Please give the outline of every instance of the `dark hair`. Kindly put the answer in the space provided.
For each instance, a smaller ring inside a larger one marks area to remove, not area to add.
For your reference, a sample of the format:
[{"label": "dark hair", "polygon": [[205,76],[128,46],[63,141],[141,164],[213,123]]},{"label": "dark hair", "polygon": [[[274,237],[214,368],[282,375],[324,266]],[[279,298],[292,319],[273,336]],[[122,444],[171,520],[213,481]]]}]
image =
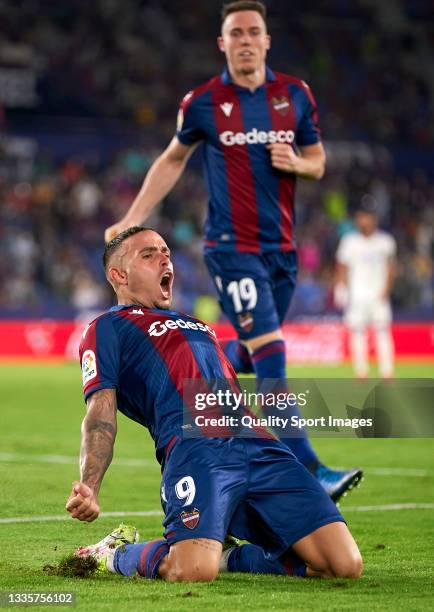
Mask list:
[{"label": "dark hair", "polygon": [[228,15],[235,12],[244,11],[255,11],[259,13],[262,17],[265,23],[266,21],[267,11],[265,3],[255,0],[239,0],[222,5],[221,13],[222,23],[223,23]]},{"label": "dark hair", "polygon": [[378,216],[378,203],[374,196],[366,192],[362,197],[356,209],[356,214],[360,212],[361,213],[366,213],[374,216]]},{"label": "dark hair", "polygon": [[105,270],[107,270],[107,266],[111,257],[113,254],[127,238],[141,232],[146,231],[155,231],[152,227],[133,226],[123,231],[112,239],[112,240],[105,244],[103,256],[103,265]]}]

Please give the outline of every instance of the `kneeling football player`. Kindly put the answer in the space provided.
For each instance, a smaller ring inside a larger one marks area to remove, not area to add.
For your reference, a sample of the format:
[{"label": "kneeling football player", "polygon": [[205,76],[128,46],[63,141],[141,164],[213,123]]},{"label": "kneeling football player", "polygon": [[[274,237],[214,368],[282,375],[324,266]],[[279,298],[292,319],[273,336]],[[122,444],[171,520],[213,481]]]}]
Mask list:
[{"label": "kneeling football player", "polygon": [[[122,525],[97,544],[79,549],[76,556],[93,557],[101,569],[129,576],[134,574],[171,581],[212,581],[220,570],[302,576],[360,577],[363,562],[357,546],[336,506],[318,482],[284,444],[265,431],[263,438],[205,437],[187,439],[183,437],[183,381],[192,379],[203,385],[211,379],[225,379],[237,386],[236,375],[220,346],[212,328],[191,317],[171,310],[173,274],[169,248],[162,237],[152,229],[133,227],[123,232],[106,245],[104,259],[106,274],[117,295],[118,305],[92,322],[83,335],[80,350],[87,411],[82,427],[81,464],[80,481],[74,483],[66,507],[71,516],[82,521],[94,521],[100,513],[98,494],[103,477],[112,459],[116,430],[116,410],[148,428],[155,442],[157,458],[163,469],[161,493],[164,511],[164,539],[138,543],[137,529]],[[252,543],[223,549],[226,533]]]}]

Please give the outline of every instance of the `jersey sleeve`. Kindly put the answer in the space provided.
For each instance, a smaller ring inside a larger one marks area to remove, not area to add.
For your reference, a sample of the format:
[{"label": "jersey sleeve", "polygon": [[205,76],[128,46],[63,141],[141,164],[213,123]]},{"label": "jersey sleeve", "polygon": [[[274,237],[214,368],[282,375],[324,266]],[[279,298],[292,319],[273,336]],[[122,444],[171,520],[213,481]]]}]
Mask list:
[{"label": "jersey sleeve", "polygon": [[336,259],[338,263],[345,265],[349,265],[351,257],[351,251],[350,236],[344,236],[340,241],[338,247],[336,255]]},{"label": "jersey sleeve", "polygon": [[303,81],[298,93],[301,113],[297,128],[295,140],[298,146],[306,146],[315,144],[321,141],[321,134],[318,119],[317,105],[309,86]]},{"label": "jersey sleeve", "polygon": [[180,142],[185,145],[192,145],[204,139],[205,135],[203,129],[199,126],[197,103],[197,99],[194,98],[194,92],[189,92],[183,99],[180,104],[177,118],[176,135]]},{"label": "jersey sleeve", "polygon": [[86,401],[94,392],[103,389],[118,387],[120,360],[119,341],[111,320],[110,316],[103,316],[90,324],[84,331],[80,345],[79,352],[82,371],[83,383],[83,392]]}]

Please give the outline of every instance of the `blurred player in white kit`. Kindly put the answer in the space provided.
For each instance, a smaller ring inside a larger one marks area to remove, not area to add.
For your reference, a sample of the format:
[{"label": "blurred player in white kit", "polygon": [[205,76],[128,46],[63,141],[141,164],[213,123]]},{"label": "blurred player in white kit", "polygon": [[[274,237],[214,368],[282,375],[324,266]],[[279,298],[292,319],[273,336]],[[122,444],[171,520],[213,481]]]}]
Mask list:
[{"label": "blurred player in white kit", "polygon": [[392,235],[379,229],[375,201],[371,196],[365,194],[355,215],[356,231],[345,235],[339,243],[336,256],[338,265],[337,278],[334,295],[336,305],[344,310],[344,321],[350,332],[350,347],[353,366],[355,374],[358,378],[367,378],[369,370],[367,330],[369,326],[373,326],[379,375],[384,378],[392,378],[394,371],[394,349],[390,326],[392,319],[392,312],[390,302],[390,294],[395,273],[396,242]]}]

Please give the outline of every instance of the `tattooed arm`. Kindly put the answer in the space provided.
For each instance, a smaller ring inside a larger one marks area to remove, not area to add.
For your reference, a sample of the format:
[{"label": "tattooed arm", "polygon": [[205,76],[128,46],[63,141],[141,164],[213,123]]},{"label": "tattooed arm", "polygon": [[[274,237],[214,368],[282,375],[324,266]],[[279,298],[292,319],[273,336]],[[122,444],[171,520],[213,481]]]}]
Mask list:
[{"label": "tattooed arm", "polygon": [[112,460],[117,427],[116,418],[116,393],[114,389],[104,389],[93,394],[88,401],[87,412],[82,424],[82,439],[80,457],[80,464],[81,482],[87,485],[98,495],[99,490],[103,477]]},{"label": "tattooed arm", "polygon": [[82,424],[82,437],[80,457],[80,482],[74,482],[71,494],[66,504],[66,508],[73,518],[90,522],[96,519],[99,514],[98,494],[103,477],[113,457],[113,448],[117,430],[116,415],[116,393],[114,389],[104,389],[93,394],[87,402],[87,413]]}]

